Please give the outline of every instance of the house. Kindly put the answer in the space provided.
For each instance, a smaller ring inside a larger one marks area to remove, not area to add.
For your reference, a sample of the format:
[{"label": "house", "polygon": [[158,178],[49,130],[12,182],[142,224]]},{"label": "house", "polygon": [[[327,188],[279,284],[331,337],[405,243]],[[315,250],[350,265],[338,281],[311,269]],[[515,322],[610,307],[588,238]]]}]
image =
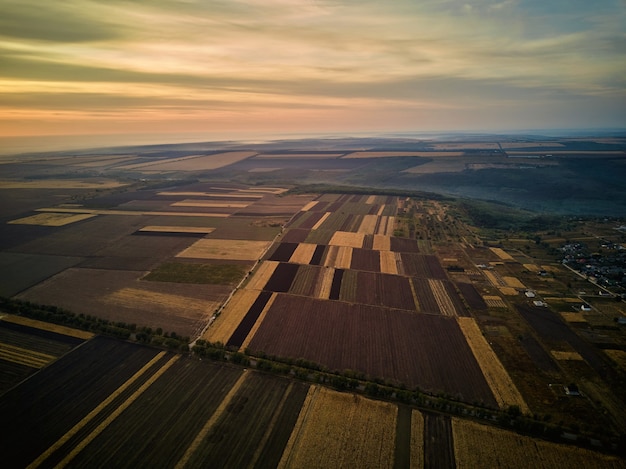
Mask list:
[{"label": "house", "polygon": [[537,295],[532,291],[530,290],[526,290],[525,292],[525,296],[528,298],[533,298]]}]

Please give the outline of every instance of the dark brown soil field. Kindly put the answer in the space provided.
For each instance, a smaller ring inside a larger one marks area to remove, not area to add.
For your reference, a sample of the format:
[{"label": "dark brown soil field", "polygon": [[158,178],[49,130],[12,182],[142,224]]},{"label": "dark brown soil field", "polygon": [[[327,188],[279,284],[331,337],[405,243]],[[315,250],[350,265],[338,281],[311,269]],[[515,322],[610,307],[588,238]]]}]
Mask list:
[{"label": "dark brown soil field", "polygon": [[436,315],[426,315],[370,306],[284,295],[279,294],[250,344],[250,349],[278,356],[297,358],[301,357],[337,370],[349,369],[403,383],[411,388],[417,386],[423,389],[444,392],[470,402],[483,402],[487,405],[496,406],[495,400],[466,341],[455,320]]},{"label": "dark brown soil field", "polygon": [[290,229],[286,232],[282,238],[282,242],[293,243],[300,243],[304,242],[309,234],[309,230],[303,229],[293,228],[295,229]]},{"label": "dark brown soil field", "polygon": [[288,262],[291,257],[299,244],[295,243],[281,242],[283,243],[278,244],[271,255],[268,258],[269,260],[283,262]]},{"label": "dark brown soil field", "polygon": [[541,370],[547,372],[559,372],[559,369],[556,363],[550,354],[546,352],[539,342],[531,335],[525,335],[521,341],[520,339],[520,344],[524,349],[535,365]]},{"label": "dark brown soil field", "polygon": [[402,263],[406,275],[414,277],[439,279],[442,280],[447,278],[446,272],[441,265],[437,257],[433,255],[426,255],[402,252],[401,255]]},{"label": "dark brown soil field", "polygon": [[361,271],[363,272],[357,272],[357,284],[356,293],[354,298],[340,298],[347,301],[378,306],[384,306],[389,308],[409,310],[415,310],[415,304],[408,278],[395,275]]},{"label": "dark brown soil field", "polygon": [[423,412],[424,420],[424,469],[456,469],[453,437],[451,420],[449,416],[427,412]]},{"label": "dark brown soil field", "polygon": [[390,244],[391,250],[396,252],[411,253],[416,253],[420,252],[418,245],[416,240],[404,238],[395,237],[391,237]]},{"label": "dark brown soil field", "polygon": [[429,283],[427,279],[419,278],[413,278],[411,280],[414,286],[417,299],[419,305],[419,309],[421,312],[425,312],[437,314],[441,314],[439,306],[435,298]]},{"label": "dark brown soil field", "polygon": [[311,259],[310,264],[313,265],[320,265],[324,256],[326,249],[327,246],[323,245],[317,245],[317,246]]},{"label": "dark brown soil field", "polygon": [[236,216],[249,216],[254,217],[259,216],[263,217],[272,216],[279,216],[290,217],[296,213],[304,206],[313,199],[311,196],[292,195],[282,197],[272,196],[267,196],[260,200],[251,204],[247,207],[236,212]]},{"label": "dark brown soil field", "polygon": [[140,281],[145,272],[95,269],[70,268],[20,294],[19,298],[41,304],[49,304],[59,306],[74,312],[93,315],[111,320],[152,327],[161,327],[164,331],[175,332],[184,336],[192,336],[229,294],[231,287],[222,285],[201,285]]},{"label": "dark brown soil field", "polygon": [[306,229],[309,230],[313,228],[324,215],[326,213],[322,212],[314,212],[312,211],[310,215],[305,220],[298,224],[298,228],[302,229]]},{"label": "dark brown soil field", "polygon": [[27,289],[51,276],[80,263],[83,259],[79,257],[61,256],[38,254],[29,254],[6,252],[0,252],[0,296],[10,297],[15,295],[22,291]]},{"label": "dark brown soil field", "polygon": [[244,318],[235,330],[225,345],[229,346],[235,346],[238,348],[242,345],[270,298],[272,293],[267,291],[261,291],[259,295],[246,314]]},{"label": "dark brown soil field", "polygon": [[[26,326],[0,321],[0,349],[3,346],[16,347],[37,353],[42,353],[54,357],[59,357],[78,345],[84,342],[84,340]],[[3,358],[0,362],[0,395],[39,369],[25,364]]]},{"label": "dark brown soil field", "polygon": [[11,422],[11,431],[4,434],[0,441],[0,449],[3,455],[5,467],[25,467],[50,446],[157,354],[157,350],[111,339],[98,337],[87,342],[60,360],[43,369],[30,379],[0,397],[0,411],[5,422]]},{"label": "dark brown soil field", "polygon": [[487,306],[483,299],[476,289],[472,284],[461,282],[456,283],[456,285],[463,297],[467,303],[470,309],[482,311],[487,309]]},{"label": "dark brown soil field", "polygon": [[380,272],[380,256],[378,251],[369,250],[367,249],[356,248],[352,250],[351,269],[358,270],[373,272]]},{"label": "dark brown soil field", "polygon": [[[308,389],[308,385],[292,382],[288,380],[253,372],[249,372],[245,380],[212,430],[203,441],[185,467],[194,468],[206,468],[209,460],[211,467],[276,467],[281,457],[297,418]],[[257,449],[262,451],[257,455]],[[271,438],[264,441],[267,436]]]},{"label": "dark brown soil field", "polygon": [[144,226],[153,224],[153,217],[137,216],[106,215],[91,218],[82,222],[57,228],[49,235],[23,244],[13,250],[24,253],[30,253],[66,256],[91,256],[100,250],[114,245],[122,239]]},{"label": "dark brown soil field", "polygon": [[342,282],[345,270],[341,269],[336,269],[334,274],[330,292],[329,299],[332,300],[338,300],[340,297]]},{"label": "dark brown soil field", "polygon": [[570,329],[566,323],[555,313],[546,308],[536,307],[525,305],[516,306],[518,311],[546,344],[553,344],[564,341],[568,343],[574,350],[578,352],[589,365],[603,378],[614,376],[614,372],[599,351],[592,345],[586,342]]},{"label": "dark brown soil field", "polygon": [[454,306],[455,312],[456,310],[456,315],[469,318],[470,314],[467,308],[463,303],[460,296],[452,282],[446,280],[442,280],[443,285],[448,295]]},{"label": "dark brown soil field", "polygon": [[274,292],[288,292],[300,266],[296,264],[280,263],[268,281],[263,290]]},{"label": "dark brown soil field", "polygon": [[209,419],[242,372],[241,369],[227,367],[214,363],[181,358],[169,369],[116,419],[71,462],[73,467],[174,467],[198,433]]},{"label": "dark brown soil field", "polygon": [[325,268],[320,266],[306,265],[301,265],[296,274],[293,282],[290,288],[289,293],[296,295],[309,296],[314,296],[318,282],[321,281],[321,276]]}]

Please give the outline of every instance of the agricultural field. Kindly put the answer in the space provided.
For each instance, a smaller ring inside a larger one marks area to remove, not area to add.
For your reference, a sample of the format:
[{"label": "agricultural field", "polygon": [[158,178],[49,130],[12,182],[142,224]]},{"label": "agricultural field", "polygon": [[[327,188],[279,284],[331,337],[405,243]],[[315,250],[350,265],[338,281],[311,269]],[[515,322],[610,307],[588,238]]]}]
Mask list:
[{"label": "agricultural field", "polygon": [[0,323],[0,395],[28,376],[51,363],[75,347],[93,336],[89,333],[11,315],[1,315]]},{"label": "agricultural field", "polygon": [[[64,425],[38,421],[44,435],[33,452],[54,448],[43,465],[67,464],[79,466],[110,466],[121,454],[131,467],[141,463],[196,466],[213,459],[225,467],[299,465],[317,451],[321,461],[336,461],[338,449],[312,439],[325,425],[334,428],[333,441],[354,452],[354,461],[375,461],[375,466],[471,467],[459,414],[489,421],[489,412],[545,422],[583,441],[590,439],[609,449],[625,432],[624,326],[617,320],[626,316],[623,301],[597,293],[599,287],[563,266],[558,251],[566,240],[588,243],[598,253],[626,240],[613,221],[562,220],[556,229],[551,217],[515,218],[503,204],[477,214],[481,205],[413,192],[416,186],[428,191],[444,181],[453,191],[486,193],[499,181],[494,201],[516,199],[521,183],[533,202],[553,184],[529,183],[520,170],[531,166],[539,182],[547,174],[578,174],[590,155],[613,162],[623,155],[605,150],[614,143],[538,142],[434,142],[384,147],[341,141],[335,147],[291,148],[283,142],[251,147],[190,145],[179,151],[152,148],[151,153],[29,156],[23,170],[16,160],[5,161],[0,196],[0,295],[61,308],[137,327],[138,333],[144,327],[224,345],[225,353],[251,360],[249,369],[152,350],[140,353],[122,344],[123,353],[110,353],[118,364],[102,364],[104,373],[116,373],[126,356],[133,364],[113,389],[85,405],[98,378],[83,368],[87,380],[76,411]],[[0,361],[5,391],[38,369],[24,384],[41,376],[53,384],[58,366],[83,350],[87,357],[101,345],[106,355],[114,346],[93,338],[74,350],[60,331],[48,331],[35,340],[0,320]],[[456,416],[412,405],[423,400],[405,401],[403,408],[363,397],[372,383],[391,386],[391,394],[418,393]],[[362,447],[372,430],[360,430],[354,412],[374,417],[378,403],[394,416],[375,439],[381,459],[368,455],[375,442]],[[282,364],[300,360],[312,368],[278,379],[253,370],[266,357]],[[343,394],[326,388],[334,380],[317,376],[323,371],[331,376],[358,377],[353,393]],[[331,422],[334,415],[313,417],[322,403],[354,423],[354,434]],[[620,188],[606,181],[607,193],[612,195],[596,214],[620,207]],[[100,413],[65,440],[61,438],[96,408]],[[552,446],[536,445],[541,454],[561,451]],[[166,440],[170,452],[151,443]],[[120,432],[129,435],[128,442],[115,441]],[[371,185],[373,174],[380,174],[385,180]],[[174,416],[184,414],[188,427]],[[478,219],[492,228],[478,228]],[[179,381],[190,386],[168,387]]]},{"label": "agricultural field", "polygon": [[[259,372],[222,362],[200,360],[114,339],[96,337],[67,353],[12,389],[0,394],[0,411],[12,424],[12,431],[0,439],[0,448],[5,456],[5,467],[112,467],[162,466],[173,467],[206,467],[207,460],[223,468],[254,467],[517,467],[518,460],[525,458],[535,467],[562,467],[564,463],[578,467],[624,467],[624,462],[616,457],[578,448],[540,441],[513,432],[431,411],[421,411],[406,405],[366,398],[361,393],[339,392],[318,384],[309,384],[292,378]],[[42,337],[30,330],[21,331],[35,343],[41,343]]]}]

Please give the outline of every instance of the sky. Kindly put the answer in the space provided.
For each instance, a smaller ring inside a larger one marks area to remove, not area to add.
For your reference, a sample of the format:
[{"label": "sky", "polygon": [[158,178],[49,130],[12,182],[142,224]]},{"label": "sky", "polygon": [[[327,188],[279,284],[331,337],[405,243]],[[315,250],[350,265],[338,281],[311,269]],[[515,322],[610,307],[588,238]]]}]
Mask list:
[{"label": "sky", "polygon": [[504,131],[534,129],[626,128],[626,0],[505,0],[501,1],[335,0],[106,0],[0,0],[0,137],[85,135],[146,135],[166,141],[180,134],[231,138],[236,135],[276,135],[334,132]]}]

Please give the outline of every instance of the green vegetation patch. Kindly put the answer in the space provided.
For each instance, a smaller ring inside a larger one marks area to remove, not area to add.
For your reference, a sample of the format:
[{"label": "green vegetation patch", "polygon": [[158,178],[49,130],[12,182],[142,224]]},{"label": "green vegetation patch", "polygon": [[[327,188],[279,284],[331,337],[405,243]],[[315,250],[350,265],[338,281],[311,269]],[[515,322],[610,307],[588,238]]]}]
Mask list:
[{"label": "green vegetation patch", "polygon": [[206,264],[180,263],[173,262],[162,264],[143,278],[144,280],[166,282],[201,284],[215,284],[224,285],[233,284],[245,276],[245,270],[242,266],[227,264]]}]

